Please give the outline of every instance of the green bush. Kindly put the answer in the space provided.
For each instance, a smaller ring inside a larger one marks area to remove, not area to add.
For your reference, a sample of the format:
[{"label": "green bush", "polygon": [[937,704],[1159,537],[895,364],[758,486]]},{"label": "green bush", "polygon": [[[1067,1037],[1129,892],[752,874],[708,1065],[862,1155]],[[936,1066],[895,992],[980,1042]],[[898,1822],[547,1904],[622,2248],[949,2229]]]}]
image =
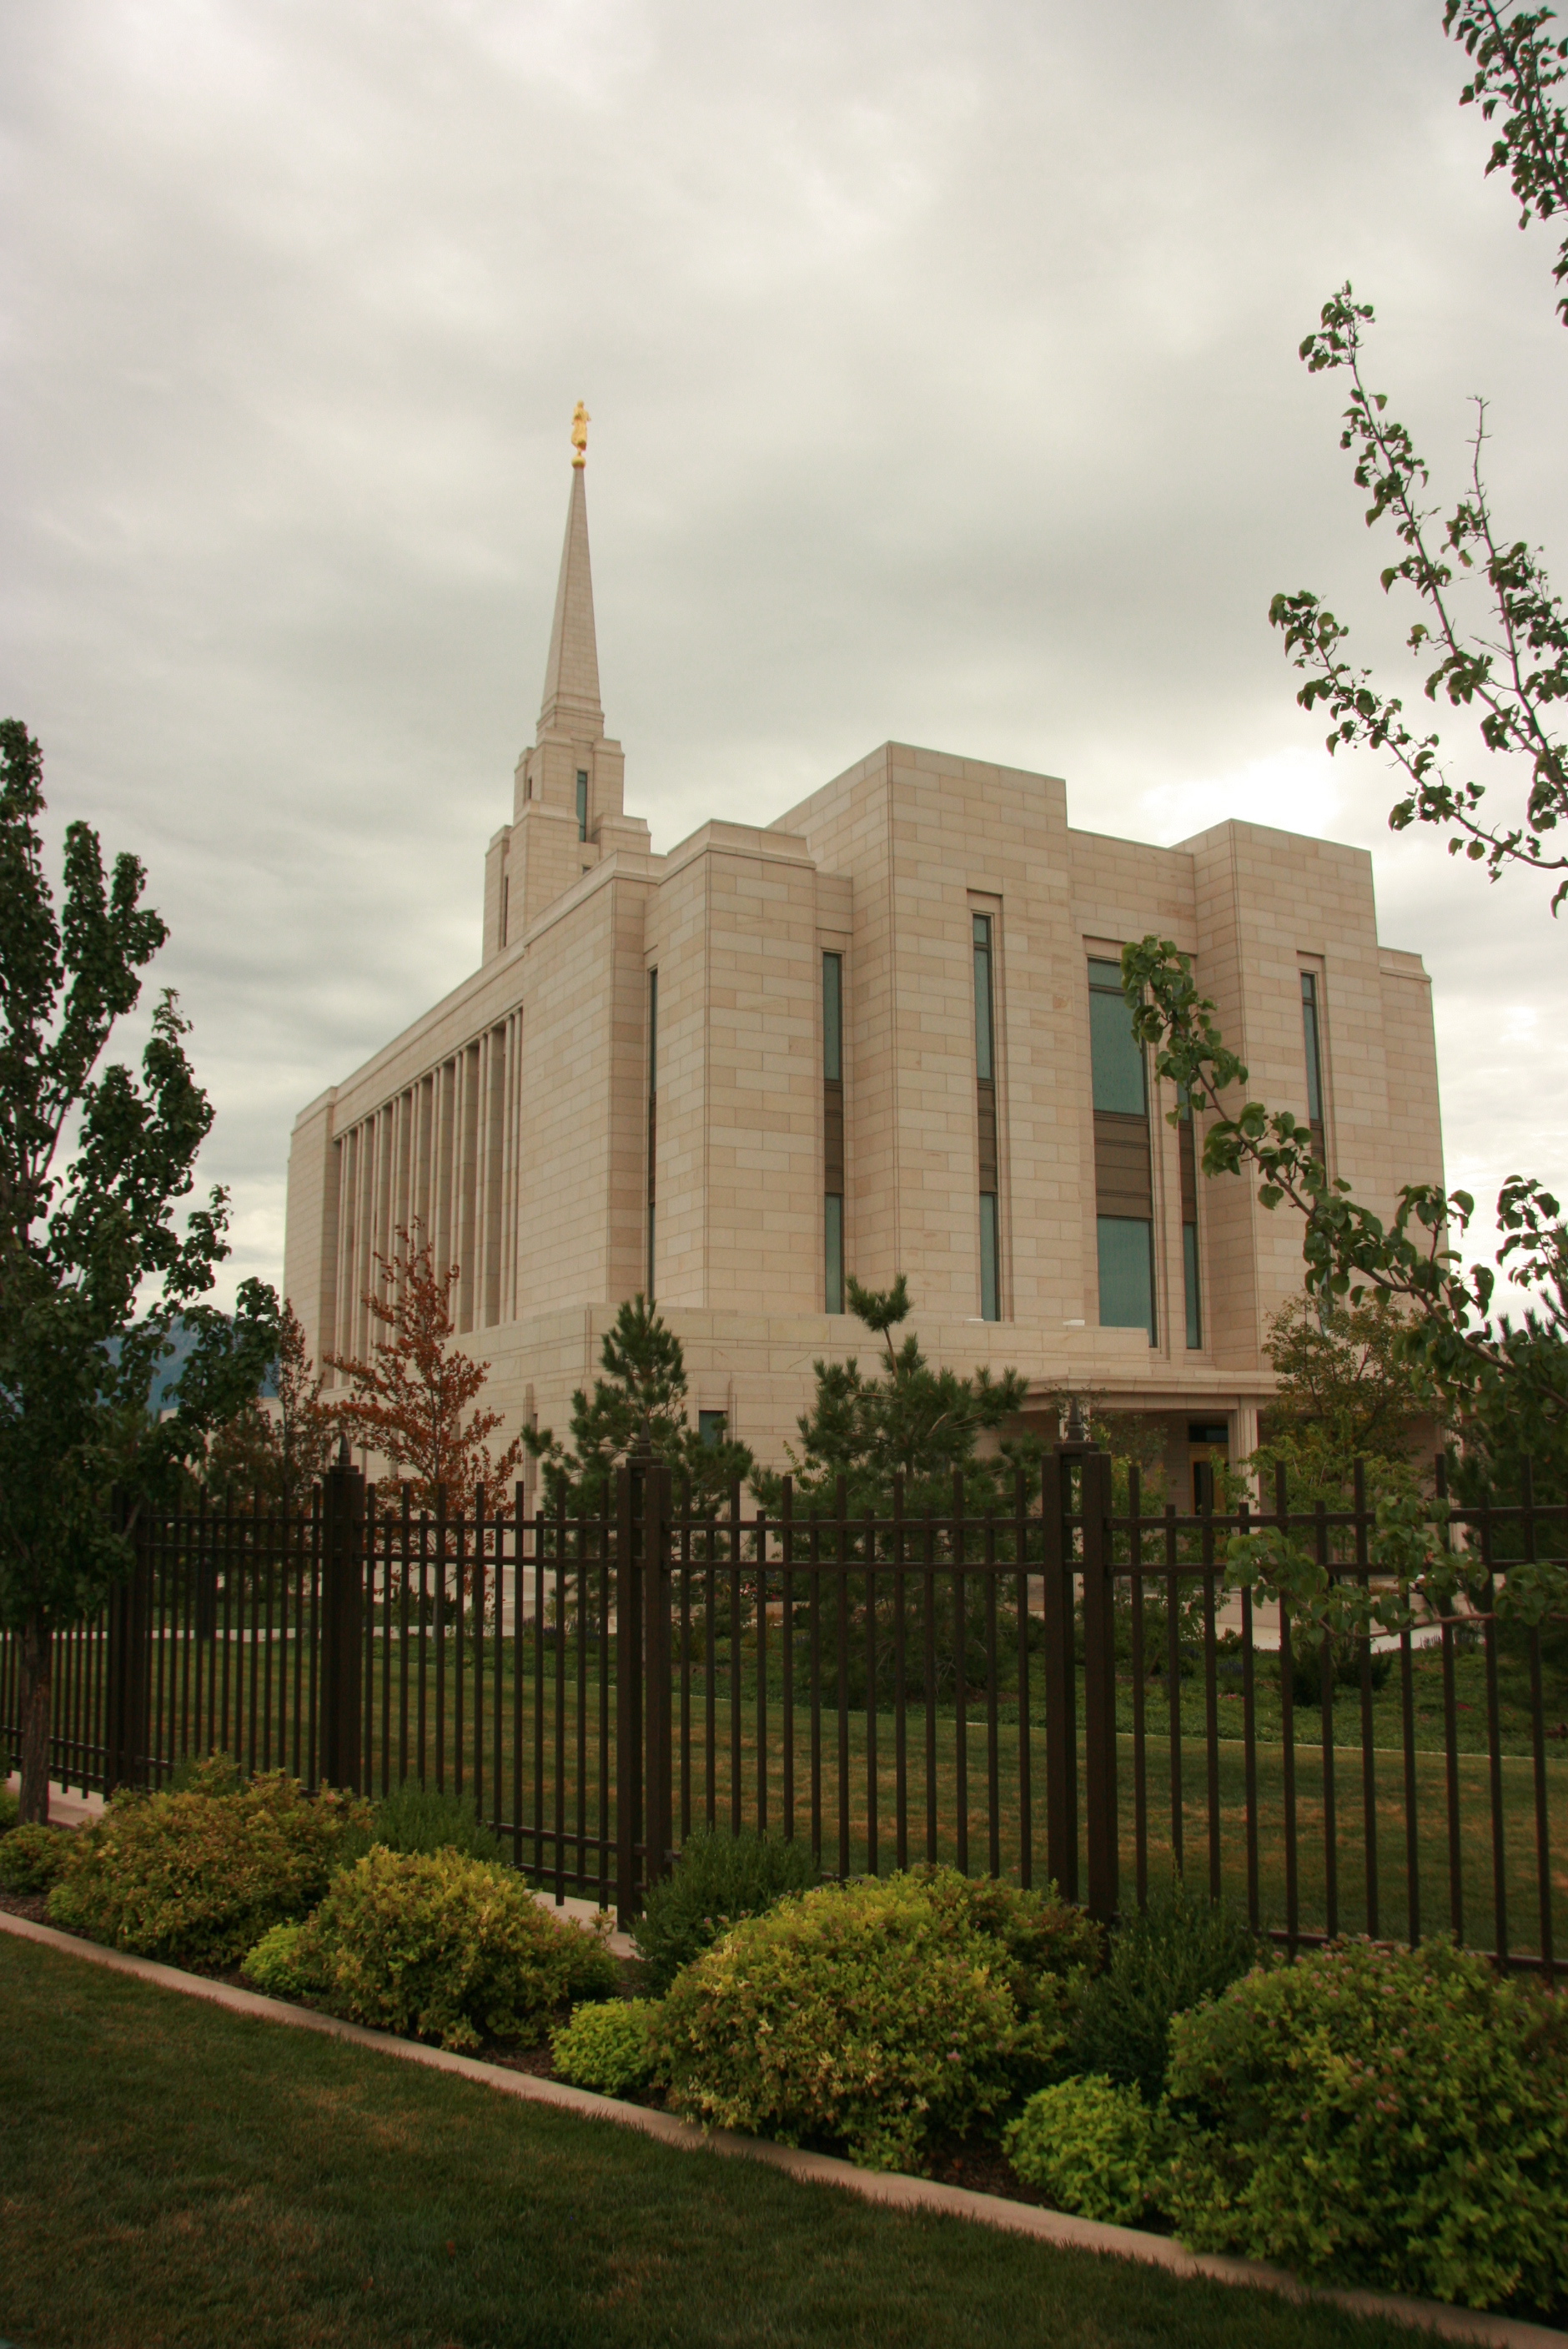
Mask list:
[{"label": "green bush", "polygon": [[73,1831],[34,1822],[14,1826],[0,1842],[0,1889],[18,1896],[46,1892],[57,1880],[65,1866]]},{"label": "green bush", "polygon": [[313,1798],[281,1771],[258,1776],[237,1794],[164,1793],[112,1806],[100,1822],[70,1837],[66,1866],[48,1899],[51,1920],[126,1951],[178,1963],[222,1966],[235,1963],[273,1924],[304,1917],[325,1892],[346,1837],[369,1823],[368,1806],[351,1797],[325,1793]]},{"label": "green bush", "polygon": [[215,1749],[203,1755],[186,1757],[175,1765],[170,1775],[168,1791],[223,1796],[240,1793],[244,1782],[238,1764],[225,1753]]},{"label": "green bush", "polygon": [[[1049,2020],[1049,1996],[1067,1997],[1066,1975],[1026,2013],[1011,1989],[1016,1962],[1006,1945],[977,1924],[995,1892],[942,1870],[823,1887],[782,1899],[769,1913],[742,1921],[679,1975],[665,2002],[659,2029],[660,2075],[669,2081],[673,2106],[689,2117],[799,2143],[807,2138],[842,2144],[862,2166],[892,2168],[913,2162],[931,2130],[960,2129],[1007,2099],[1021,2059],[1033,2065],[1063,2034]],[[1012,1900],[1055,1908],[1041,1896],[1012,1895]]]},{"label": "green bush", "polygon": [[242,1960],[241,1972],[254,1988],[269,1995],[290,1998],[302,1996],[312,1987],[300,1966],[297,1949],[304,1926],[291,1922],[273,1925]]},{"label": "green bush", "polygon": [[1233,1983],[1214,2003],[1174,2023],[1168,2085],[1182,2136],[1161,2198],[1187,2243],[1197,2250],[1240,2252],[1323,2276],[1481,2307],[1519,2300],[1547,2308],[1568,2286],[1568,2001],[1498,1976],[1483,1958],[1437,1940],[1410,1951],[1362,1941],[1343,1942]]},{"label": "green bush", "polygon": [[8,1833],[17,1825],[19,1814],[19,1798],[6,1787],[0,1785],[0,1837]]},{"label": "green bush", "polygon": [[1154,2157],[1154,2134],[1149,2114],[1136,2090],[1101,2076],[1075,2077],[1042,2089],[1030,2098],[1022,2116],[1004,2131],[1004,2147],[1021,2178],[1047,2192],[1055,2209],[1113,2224],[1132,2224],[1141,2216],[1150,2199],[1148,2186]]},{"label": "green bush", "polygon": [[1137,2086],[1150,2105],[1157,2104],[1164,2087],[1171,2017],[1217,1995],[1257,1961],[1261,1950],[1243,1920],[1177,1877],[1151,1895],[1146,1909],[1132,1912],[1111,1937],[1108,1966],[1080,1992],[1069,2032],[1066,2062],[1073,2075],[1102,2075],[1115,2083]]},{"label": "green bush", "polygon": [[471,1858],[499,1863],[506,1857],[496,1836],[478,1820],[473,1796],[460,1796],[407,1780],[376,1806],[372,1831],[374,1841],[396,1852],[427,1854],[451,1848]]},{"label": "green bush", "polygon": [[738,1834],[698,1828],[691,1834],[668,1876],[649,1889],[645,1912],[634,1930],[634,1943],[644,1962],[647,1985],[656,1994],[666,1991],[678,1972],[740,1920],[766,1912],[782,1895],[810,1889],[820,1875],[808,1844],[743,1831]]},{"label": "green bush", "polygon": [[628,2001],[613,2000],[578,2007],[568,2023],[550,2034],[555,2075],[568,2083],[610,2095],[619,2095],[647,2082],[654,2075],[656,2062],[654,2032],[660,2010],[657,2002],[638,1999]]},{"label": "green bush", "polygon": [[461,2049],[474,2047],[485,2035],[511,2040],[539,2028],[553,2010],[572,2000],[612,1996],[620,1982],[615,1960],[597,1934],[552,1918],[515,1871],[474,1860],[453,1849],[401,1855],[377,1846],[335,1879],[293,1948],[292,1963],[332,2011],[357,2023]]}]

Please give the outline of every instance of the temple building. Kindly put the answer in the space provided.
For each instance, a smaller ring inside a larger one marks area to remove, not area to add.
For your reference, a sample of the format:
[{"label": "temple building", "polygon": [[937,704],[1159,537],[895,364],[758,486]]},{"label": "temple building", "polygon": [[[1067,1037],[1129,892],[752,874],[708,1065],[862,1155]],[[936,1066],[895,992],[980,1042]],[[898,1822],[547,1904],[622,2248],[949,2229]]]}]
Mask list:
[{"label": "temple building", "polygon": [[1245,1455],[1274,1381],[1264,1349],[1265,1319],[1301,1283],[1300,1220],[1260,1208],[1252,1178],[1202,1179],[1201,1131],[1166,1122],[1172,1102],[1134,1042],[1117,974],[1121,944],[1155,930],[1186,949],[1259,1098],[1312,1119],[1332,1171],[1383,1212],[1404,1181],[1443,1179],[1430,986],[1418,957],[1378,943],[1370,856],[1361,849],[1232,821],[1169,849],[1071,828],[1062,779],[889,741],[764,827],[716,818],[661,854],[624,801],[624,758],[601,706],[581,421],[538,730],[515,768],[512,812],[485,853],[480,961],[469,978],[297,1117],[289,1169],[285,1285],[315,1354],[368,1351],[372,1256],[416,1218],[459,1276],[457,1316],[466,1346],[493,1365],[488,1396],[508,1417],[566,1429],[572,1389],[593,1379],[603,1333],[624,1299],[650,1293],[684,1345],[693,1403],[777,1464],[811,1393],[813,1359],[875,1350],[843,1303],[846,1274],[875,1287],[908,1276],[914,1329],[933,1361],[1022,1370],[1047,1424],[1064,1389],[1163,1419],[1177,1495],[1214,1454]]}]

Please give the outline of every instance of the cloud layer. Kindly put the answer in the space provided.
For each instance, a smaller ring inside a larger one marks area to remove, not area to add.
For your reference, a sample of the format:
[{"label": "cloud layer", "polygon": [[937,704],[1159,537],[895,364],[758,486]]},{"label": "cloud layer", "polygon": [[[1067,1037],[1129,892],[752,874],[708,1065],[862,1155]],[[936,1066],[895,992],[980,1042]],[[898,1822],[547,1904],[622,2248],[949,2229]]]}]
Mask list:
[{"label": "cloud layer", "polygon": [[10,16],[4,40],[7,438],[0,698],[44,738],[55,820],[81,812],[144,855],[219,1118],[206,1163],[237,1201],[235,1273],[280,1271],[284,1167],[293,1113],[473,966],[484,841],[511,811],[511,769],[536,711],[566,492],[566,423],[579,394],[594,412],[589,473],[605,707],[628,751],[628,796],[665,846],[711,812],[763,822],[890,734],[1066,774],[1075,823],[1165,840],[1233,812],[1373,846],[1385,938],[1423,951],[1436,980],[1450,1177],[1485,1189],[1515,1166],[1568,1178],[1568,1049],[1555,1015],[1564,942],[1538,885],[1496,888],[1383,823],[1393,786],[1374,764],[1328,761],[1265,621],[1273,591],[1311,584],[1355,620],[1365,654],[1408,668],[1337,442],[1336,380],[1305,377],[1295,347],[1344,276],[1379,305],[1374,367],[1450,492],[1460,481],[1472,392],[1492,397],[1491,471],[1505,527],[1562,546],[1568,517],[1561,406],[1568,338],[1553,320],[1548,234],[1518,235],[1434,1],[1200,0],[1097,13],[1037,0],[873,0],[760,12],[700,0],[409,0],[391,12],[357,0],[58,0]]}]

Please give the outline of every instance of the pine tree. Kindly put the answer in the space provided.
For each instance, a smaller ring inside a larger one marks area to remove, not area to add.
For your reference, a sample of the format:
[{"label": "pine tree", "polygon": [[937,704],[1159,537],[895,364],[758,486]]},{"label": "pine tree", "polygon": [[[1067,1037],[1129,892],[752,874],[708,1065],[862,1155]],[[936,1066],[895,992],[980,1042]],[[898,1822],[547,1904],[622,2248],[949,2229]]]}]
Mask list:
[{"label": "pine tree", "polygon": [[688,1490],[693,1514],[710,1515],[727,1506],[735,1485],[755,1483],[755,1461],[749,1447],[727,1434],[715,1444],[687,1423],[687,1382],[680,1340],[641,1294],[623,1304],[601,1347],[603,1375],[595,1380],[591,1398],[579,1389],[573,1396],[570,1453],[549,1428],[525,1431],[524,1441],[541,1464],[544,1506],[552,1513],[563,1506],[568,1515],[606,1518],[614,1513],[616,1469],[633,1451],[645,1450],[671,1470],[677,1505]]},{"label": "pine tree", "polygon": [[[892,1333],[912,1311],[907,1278],[901,1274],[885,1292],[864,1288],[851,1277],[846,1285],[851,1310],[884,1342],[885,1359],[874,1377],[862,1372],[858,1359],[814,1364],[816,1385],[812,1407],[798,1420],[799,1444],[789,1448],[796,1510],[836,1506],[840,1478],[844,1479],[851,1515],[890,1516],[895,1479],[902,1480],[906,1514],[950,1511],[954,1472],[964,1475],[966,1509],[976,1515],[1013,1508],[1017,1472],[1033,1470],[1044,1447],[1032,1434],[1001,1436],[1000,1431],[1024,1409],[1028,1381],[1010,1368],[995,1377],[984,1364],[969,1377],[930,1365],[913,1332],[895,1348]],[[763,1470],[751,1480],[765,1507],[776,1512],[781,1499],[782,1475]],[[994,1448],[979,1449],[985,1437],[998,1438]]]}]

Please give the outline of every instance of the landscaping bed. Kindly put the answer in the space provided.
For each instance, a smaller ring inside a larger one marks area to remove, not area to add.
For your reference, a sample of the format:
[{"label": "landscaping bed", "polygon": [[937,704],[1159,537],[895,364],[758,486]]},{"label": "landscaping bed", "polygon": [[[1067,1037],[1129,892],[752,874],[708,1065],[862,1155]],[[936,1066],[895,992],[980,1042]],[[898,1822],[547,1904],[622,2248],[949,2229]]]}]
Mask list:
[{"label": "landscaping bed", "polygon": [[696,1836],[637,1927],[638,1962],[614,1957],[605,1932],[569,1923],[538,1902],[462,1806],[410,1787],[380,1806],[307,1795],[276,1773],[248,1785],[216,1760],[180,1792],[126,1801],[79,1835],[0,1837],[0,1897],[15,1913],[363,2024],[725,2129],[1143,2232],[1172,2233],[1190,2249],[1258,2260],[1323,2283],[1358,2285],[1558,2323],[1568,2314],[1568,2003],[1439,1940],[1413,1952],[1363,1940],[1280,1963],[1225,1909],[1173,1882],[1108,1940],[1075,1906],[944,1868],[820,1886],[801,1848],[753,1837]]}]

